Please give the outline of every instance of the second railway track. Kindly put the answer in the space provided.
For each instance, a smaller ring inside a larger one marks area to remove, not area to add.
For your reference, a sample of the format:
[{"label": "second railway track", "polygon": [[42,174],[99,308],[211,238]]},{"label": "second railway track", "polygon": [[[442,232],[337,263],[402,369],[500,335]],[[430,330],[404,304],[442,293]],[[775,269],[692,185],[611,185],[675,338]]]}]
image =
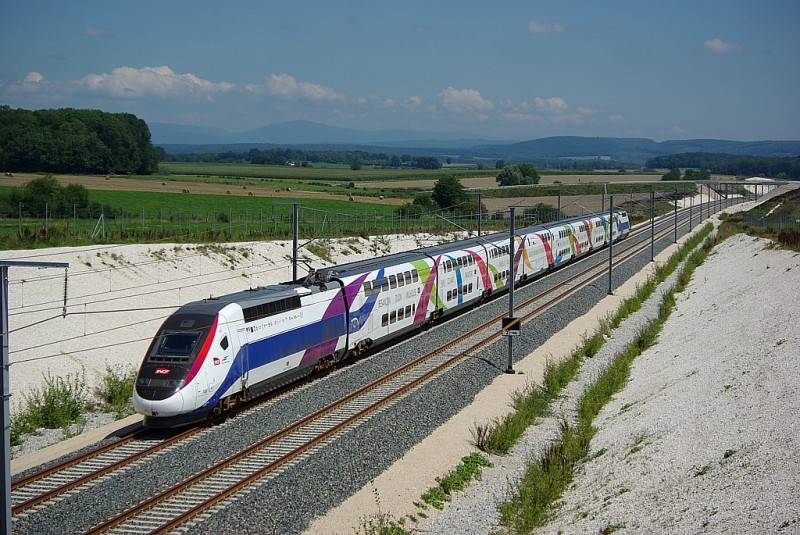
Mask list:
[{"label": "second railway track", "polygon": [[[349,418],[361,419],[400,397],[434,375],[438,369],[477,351],[479,341],[494,338],[499,334],[499,317],[503,314],[495,316],[474,332],[465,336],[458,349],[444,350],[438,347],[420,360],[426,360],[427,364],[417,363],[399,371],[394,378],[381,378],[379,386],[364,387],[334,404],[337,408],[327,407],[305,418],[300,422],[269,437],[261,443],[257,443],[217,462],[225,468],[213,467],[197,472],[185,482],[173,485],[158,499],[141,507],[145,511],[159,501],[169,503],[166,507],[170,513],[157,513],[158,520],[147,521],[129,532],[157,532],[162,529],[168,531],[194,517],[203,519],[202,512],[212,506],[218,510],[229,496],[263,478],[265,474],[289,463],[299,461],[306,452],[320,448],[321,437],[340,436]],[[547,297],[540,295],[524,300],[516,309],[519,317],[533,316],[579,289],[581,285],[578,277],[567,277],[569,288],[561,290],[559,296],[552,295],[558,291],[546,290]],[[592,280],[602,277],[607,265],[607,255],[600,253],[583,261],[593,264],[582,277]],[[105,531],[133,516],[135,512],[132,508],[118,513],[112,522],[96,524],[99,531]],[[174,498],[173,502],[167,501],[192,487],[204,489],[200,493],[204,498]],[[667,218],[655,238],[670,237],[673,229],[671,218]],[[223,483],[213,483],[221,488],[219,492],[211,489],[212,483],[204,487],[198,487],[198,482],[213,476]],[[638,231],[645,240],[639,247],[640,253],[649,248],[649,226]],[[624,261],[628,254],[623,247],[615,246],[615,265]],[[182,500],[191,505],[176,507],[174,503]],[[633,245],[636,239],[634,232],[626,243]],[[292,447],[279,445],[280,441],[293,443]],[[238,471],[242,474],[232,478],[228,474]],[[678,224],[686,227],[685,219]],[[388,385],[398,383],[387,391]],[[306,431],[313,426],[314,432]],[[365,398],[373,399],[368,404]],[[303,435],[303,440],[294,438]],[[406,378],[397,379],[398,375]]]}]

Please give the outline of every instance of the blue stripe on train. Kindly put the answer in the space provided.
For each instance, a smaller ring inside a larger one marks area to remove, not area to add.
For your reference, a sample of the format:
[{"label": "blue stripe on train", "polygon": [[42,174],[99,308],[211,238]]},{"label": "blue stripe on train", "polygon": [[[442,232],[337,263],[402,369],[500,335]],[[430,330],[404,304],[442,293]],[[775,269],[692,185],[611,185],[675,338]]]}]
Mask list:
[{"label": "blue stripe on train", "polygon": [[[286,332],[247,344],[248,350],[249,371],[279,360],[318,344],[337,338],[346,334],[346,328],[345,315],[341,314]],[[240,373],[242,358],[242,350],[240,349],[224,380],[211,397],[200,409],[208,410],[214,406],[228,388],[240,380]],[[185,387],[192,388],[191,384]]]}]

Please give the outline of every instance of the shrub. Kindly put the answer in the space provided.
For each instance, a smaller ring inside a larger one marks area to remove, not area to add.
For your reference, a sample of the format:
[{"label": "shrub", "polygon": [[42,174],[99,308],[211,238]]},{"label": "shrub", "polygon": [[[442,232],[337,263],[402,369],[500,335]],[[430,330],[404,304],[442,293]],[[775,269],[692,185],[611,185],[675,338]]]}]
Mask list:
[{"label": "shrub", "polygon": [[39,428],[58,429],[80,421],[82,412],[93,409],[93,405],[87,396],[87,388],[85,380],[85,372],[74,376],[68,373],[66,377],[57,376],[53,377],[48,370],[43,388],[36,388],[29,394],[22,394],[25,401],[25,407],[12,418],[11,431],[13,444],[18,444],[20,435],[24,433],[30,433]]},{"label": "shrub", "polygon": [[132,413],[132,405],[131,401],[136,374],[136,369],[131,366],[127,367],[119,366],[114,367],[106,365],[106,375],[103,377],[101,386],[95,388],[95,394],[102,400],[105,409],[115,413],[118,419]]}]

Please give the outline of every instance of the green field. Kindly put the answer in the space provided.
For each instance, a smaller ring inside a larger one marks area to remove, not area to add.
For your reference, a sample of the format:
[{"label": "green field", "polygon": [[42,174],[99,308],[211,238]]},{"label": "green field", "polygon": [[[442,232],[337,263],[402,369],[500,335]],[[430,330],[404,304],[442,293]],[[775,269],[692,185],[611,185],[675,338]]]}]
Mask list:
[{"label": "green field", "polygon": [[[189,242],[242,241],[291,238],[293,231],[293,203],[298,203],[298,227],[301,238],[333,238],[345,236],[424,232],[451,232],[457,228],[440,217],[429,215],[417,219],[404,218],[396,213],[396,206],[320,199],[269,199],[262,197],[119,191],[90,190],[90,201],[96,205],[89,217],[77,218],[70,214],[40,214],[35,218],[18,219],[10,214],[0,221],[0,249],[10,249],[98,243],[147,242]],[[474,218],[451,215],[447,218],[467,228],[475,227]],[[11,188],[0,187],[0,195],[6,195]]]},{"label": "green field", "polygon": [[[172,175],[178,177],[182,180],[184,176],[233,178],[238,177],[309,181],[320,180],[343,183],[367,181],[380,181],[437,180],[442,176],[454,175],[458,177],[481,176],[490,176],[497,173],[494,169],[481,171],[459,168],[433,170],[398,168],[375,168],[366,166],[356,171],[347,166],[323,166],[318,164],[314,167],[218,163],[192,162],[161,162],[159,166],[160,173],[167,176]],[[160,176],[154,178],[161,180]]]}]

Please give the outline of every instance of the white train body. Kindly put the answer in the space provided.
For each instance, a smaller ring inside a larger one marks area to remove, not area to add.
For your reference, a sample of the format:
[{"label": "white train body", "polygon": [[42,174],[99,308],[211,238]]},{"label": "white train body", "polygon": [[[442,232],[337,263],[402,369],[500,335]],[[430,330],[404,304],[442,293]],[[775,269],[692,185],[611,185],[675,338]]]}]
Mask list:
[{"label": "white train body", "polygon": [[357,354],[435,321],[507,288],[512,271],[519,282],[535,277],[628,235],[631,226],[625,211],[615,212],[611,225],[604,214],[519,229],[514,236],[514,270],[511,269],[509,234],[499,233],[318,270],[307,280],[253,289],[184,305],[165,321],[148,349],[138,374],[134,392],[134,409],[145,416],[146,426],[169,427],[195,422],[225,410],[243,400],[290,383],[314,370],[335,364],[347,355]]}]

